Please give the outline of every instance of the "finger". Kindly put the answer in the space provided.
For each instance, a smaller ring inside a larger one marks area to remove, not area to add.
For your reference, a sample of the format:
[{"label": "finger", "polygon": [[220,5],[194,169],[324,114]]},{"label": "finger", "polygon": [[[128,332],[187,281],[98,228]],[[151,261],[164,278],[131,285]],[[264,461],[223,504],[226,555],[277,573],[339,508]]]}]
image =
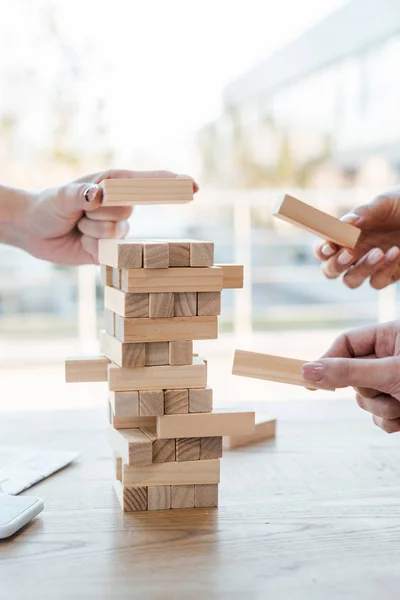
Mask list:
[{"label": "finger", "polygon": [[121,238],[125,237],[129,230],[129,224],[125,221],[96,221],[92,220],[87,217],[83,217],[77,224],[78,229],[84,234],[93,238],[98,239]]},{"label": "finger", "polygon": [[338,277],[349,268],[349,267],[356,259],[355,253],[351,250],[343,248],[336,254],[332,257],[325,261],[322,265],[322,271],[328,279],[333,279]]},{"label": "finger", "polygon": [[328,241],[323,241],[317,240],[313,245],[313,253],[316,258],[322,261],[325,261],[333,256],[338,252],[339,248],[336,244]]},{"label": "finger", "polygon": [[81,244],[84,250],[85,250],[89,257],[91,257],[93,263],[97,263],[98,261],[98,240],[86,235],[82,235],[81,238]]},{"label": "finger", "polygon": [[398,261],[400,257],[400,249],[396,246],[387,251],[385,256],[384,265],[375,273],[371,276],[370,283],[371,287],[378,290],[385,288],[396,280],[395,272],[397,271],[398,265]]},{"label": "finger", "polygon": [[356,401],[360,407],[376,416],[386,419],[395,419],[400,418],[400,402],[391,396],[383,394],[378,395],[373,398],[364,397],[359,394],[356,394]]},{"label": "finger", "polygon": [[193,178],[187,175],[180,175],[166,170],[148,171],[121,170],[114,169],[106,171],[95,173],[84,177],[76,182],[90,181],[94,183],[99,183],[105,179],[132,178],[188,178],[193,180],[193,190],[195,194],[199,190],[199,186],[193,179]]},{"label": "finger", "polygon": [[74,183],[70,183],[57,189],[50,196],[50,201],[53,205],[55,213],[64,218],[75,218],[84,211],[91,211],[96,209],[100,206],[102,197],[101,189],[97,184],[85,183],[80,184]]},{"label": "finger", "polygon": [[363,282],[374,274],[381,266],[384,262],[385,256],[384,252],[379,248],[375,248],[371,250],[347,270],[343,278],[343,281],[347,287],[354,289],[360,286]]},{"label": "finger", "polygon": [[398,375],[400,368],[400,358],[396,357],[376,359],[336,358],[323,359],[315,363],[306,363],[303,367],[302,371],[304,379],[315,384],[318,388],[341,388],[350,386],[355,387],[366,387],[371,388],[394,395],[400,391],[400,383]]},{"label": "finger", "polygon": [[391,420],[383,419],[380,417],[373,415],[373,422],[384,431],[389,434],[399,432],[400,430],[400,419],[395,419]]},{"label": "finger", "polygon": [[111,207],[99,207],[94,211],[87,214],[87,217],[92,220],[113,221],[120,221],[127,220],[132,215],[133,209],[132,207]]}]

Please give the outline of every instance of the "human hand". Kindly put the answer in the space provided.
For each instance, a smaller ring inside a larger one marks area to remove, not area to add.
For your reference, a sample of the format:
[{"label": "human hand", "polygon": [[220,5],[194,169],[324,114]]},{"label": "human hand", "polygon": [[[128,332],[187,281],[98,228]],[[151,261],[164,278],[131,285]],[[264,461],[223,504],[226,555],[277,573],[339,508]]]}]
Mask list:
[{"label": "human hand", "polygon": [[303,377],[321,389],[333,388],[354,387],[356,394],[356,400],[360,407],[372,413],[374,423],[389,433],[400,431],[400,321],[393,321],[384,324],[356,329],[340,336],[336,339],[325,354],[316,363],[308,363],[303,366]]},{"label": "human hand", "polygon": [[343,282],[350,288],[358,288],[365,280],[370,279],[370,285],[376,289],[381,289],[400,279],[400,187],[389,192],[381,195],[368,204],[360,206],[351,213],[344,216],[342,220],[357,226],[362,230],[358,243],[354,250],[343,248],[331,242],[324,241],[315,243],[313,248],[315,256],[322,261],[322,271],[328,279],[338,278],[344,272]]},{"label": "human hand", "polygon": [[[36,257],[64,265],[76,265],[90,263],[97,263],[98,240],[105,238],[124,238],[129,230],[127,220],[132,214],[132,207],[101,207],[102,191],[98,184],[104,179],[119,178],[173,178],[179,176],[169,171],[151,171],[143,172],[124,170],[111,170],[85,176],[71,183],[55,188],[48,189],[34,197],[19,217],[15,226],[18,245]],[[194,193],[198,190],[197,184],[193,181]]]}]

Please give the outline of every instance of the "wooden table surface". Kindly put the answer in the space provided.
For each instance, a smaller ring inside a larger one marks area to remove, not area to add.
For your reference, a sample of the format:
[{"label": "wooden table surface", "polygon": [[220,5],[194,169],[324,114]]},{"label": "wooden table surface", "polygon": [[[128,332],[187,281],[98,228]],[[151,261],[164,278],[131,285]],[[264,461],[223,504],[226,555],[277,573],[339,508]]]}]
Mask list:
[{"label": "wooden table surface", "polygon": [[389,436],[372,426],[369,417],[351,402],[313,400],[309,402],[265,403],[265,407],[280,417],[277,441],[226,453],[222,463],[219,509],[122,514],[111,489],[111,456],[107,443],[105,414],[98,411],[3,413],[0,425],[1,443],[81,450],[82,455],[76,463],[28,491],[45,499],[45,512],[18,535],[0,544],[0,597],[9,600],[24,598],[57,600],[66,598],[103,599],[125,598],[158,599],[244,599],[326,600],[347,598],[369,600],[398,598],[400,591],[400,435]]}]

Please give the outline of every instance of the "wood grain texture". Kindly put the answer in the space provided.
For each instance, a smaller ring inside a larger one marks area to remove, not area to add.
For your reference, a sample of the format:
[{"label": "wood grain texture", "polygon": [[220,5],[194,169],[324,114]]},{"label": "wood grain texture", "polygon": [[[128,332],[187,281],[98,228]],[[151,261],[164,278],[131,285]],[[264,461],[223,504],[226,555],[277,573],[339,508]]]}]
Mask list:
[{"label": "wood grain texture", "polygon": [[190,267],[190,242],[173,241],[169,241],[169,267]]},{"label": "wood grain texture", "polygon": [[203,485],[195,485],[195,508],[203,508],[218,507],[218,485],[214,484],[208,484]]},{"label": "wood grain texture", "polygon": [[165,510],[171,508],[171,486],[165,486],[148,487],[148,510]]},{"label": "wood grain texture", "polygon": [[147,487],[138,487],[129,489],[125,488],[121,482],[118,480],[113,483],[114,490],[121,507],[124,512],[137,512],[146,511],[148,506]]},{"label": "wood grain texture", "polygon": [[274,439],[276,434],[276,419],[271,418],[258,420],[256,416],[255,430],[252,434],[241,436],[228,436],[223,438],[223,445],[225,449],[230,449],[241,448],[264,441]]},{"label": "wood grain texture", "polygon": [[110,287],[106,287],[104,296],[106,308],[121,316],[131,318],[144,318],[149,317],[149,294],[145,293],[126,293],[120,290]]},{"label": "wood grain texture", "polygon": [[156,425],[156,417],[150,416],[123,417],[115,417],[111,409],[110,418],[110,423],[116,430],[123,429],[145,428],[149,427],[155,429]]},{"label": "wood grain texture", "polygon": [[144,433],[148,436],[152,443],[152,462],[155,463],[174,462],[176,459],[176,444],[175,439],[159,439],[155,433],[155,428],[153,427],[151,428],[143,428],[142,431]]},{"label": "wood grain texture", "polygon": [[149,342],[145,344],[145,352],[146,356],[145,361],[146,366],[154,366],[169,365],[169,342]]},{"label": "wood grain texture", "polygon": [[223,272],[223,281],[222,285],[223,289],[232,289],[243,288],[244,282],[244,268],[242,265],[230,264],[215,264],[215,266],[221,268]]},{"label": "wood grain texture", "polygon": [[163,390],[143,390],[139,392],[139,412],[141,416],[156,416],[164,414],[164,394]]},{"label": "wood grain texture", "polygon": [[251,433],[254,429],[255,416],[254,412],[216,412],[214,413],[205,413],[181,415],[165,415],[157,418],[157,434],[159,438],[205,437],[211,437],[238,434],[244,434]]},{"label": "wood grain texture", "polygon": [[197,316],[197,296],[196,292],[180,292],[174,294],[174,314],[176,317],[193,316]]},{"label": "wood grain texture", "polygon": [[221,292],[199,292],[197,296],[197,314],[200,316],[216,316],[220,315],[221,311]]},{"label": "wood grain texture", "polygon": [[175,390],[165,390],[164,394],[165,408],[165,414],[169,415],[174,414],[187,414],[189,406],[188,402],[189,400],[189,389],[177,389]]},{"label": "wood grain texture", "polygon": [[148,390],[171,389],[181,389],[183,385],[188,388],[204,388],[207,378],[207,368],[204,362],[199,358],[193,358],[193,365],[171,366],[140,367],[133,369],[123,369],[113,364],[109,364],[108,375],[109,390],[113,391]]},{"label": "wood grain texture", "polygon": [[[134,241],[113,239],[104,239],[99,241],[98,248],[100,264],[119,269],[123,268],[128,269],[140,268],[143,266],[142,249],[142,244]],[[111,285],[109,282],[107,285]]]},{"label": "wood grain texture", "polygon": [[220,435],[216,437],[204,437],[200,438],[200,460],[205,460],[218,458],[222,458],[222,447],[223,439]]},{"label": "wood grain texture", "polygon": [[220,460],[214,460],[156,463],[148,465],[140,465],[130,466],[123,463],[122,472],[122,482],[125,487],[171,485],[184,485],[200,483],[202,484],[219,483],[220,477]]},{"label": "wood grain texture", "polygon": [[190,243],[190,267],[211,267],[214,263],[214,246],[213,242],[195,241]]},{"label": "wood grain texture", "polygon": [[176,461],[180,462],[185,461],[191,461],[200,460],[200,438],[176,438]]},{"label": "wood grain texture", "polygon": [[194,508],[195,502],[195,489],[194,485],[182,485],[180,486],[171,486],[171,508],[176,509],[183,509]]},{"label": "wood grain texture", "polygon": [[169,266],[169,247],[168,242],[147,242],[143,244],[143,267],[146,269],[167,269]]},{"label": "wood grain texture", "polygon": [[157,269],[144,269],[122,270],[122,279],[121,283],[123,291],[131,293],[185,292],[214,291],[221,291],[223,283],[223,270],[217,267],[203,268],[190,268],[181,267],[179,268]]},{"label": "wood grain texture", "polygon": [[165,292],[161,293],[149,293],[149,318],[170,318],[174,316],[174,293],[170,292]]},{"label": "wood grain texture", "polygon": [[193,341],[171,341],[169,344],[169,358],[168,360],[170,365],[188,365],[192,364],[193,360]]},{"label": "wood grain texture", "polygon": [[145,343],[125,343],[120,341],[116,338],[101,330],[100,335],[100,346],[102,354],[118,366],[125,368],[145,367]]},{"label": "wood grain texture", "polygon": [[109,441],[112,448],[116,454],[122,458],[123,462],[129,465],[144,465],[152,463],[152,444],[150,439],[139,429],[135,429],[115,430],[111,425],[109,428]]},{"label": "wood grain texture", "polygon": [[95,382],[107,381],[107,371],[110,360],[103,356],[96,356],[94,357],[78,357],[65,359],[65,379],[66,383]]},{"label": "wood grain texture", "polygon": [[213,406],[213,390],[207,386],[206,388],[197,390],[193,389],[189,389],[189,413],[211,413]]},{"label": "wood grain texture", "polygon": [[140,416],[139,409],[139,393],[136,391],[131,391],[127,392],[109,392],[109,400],[113,414],[116,417],[134,418]]},{"label": "wood grain texture", "polygon": [[280,199],[278,204],[273,213],[275,217],[282,219],[310,232],[317,236],[335,243],[342,246],[354,249],[361,233],[360,229],[349,223],[344,222],[297,199],[287,194]]},{"label": "wood grain texture", "polygon": [[102,202],[103,206],[126,206],[160,204],[178,204],[191,202],[193,199],[193,182],[189,179],[181,179],[177,178],[171,179],[154,179],[134,178],[136,179],[104,180],[100,183],[103,194]]},{"label": "wood grain texture", "polygon": [[129,343],[146,342],[181,341],[194,340],[217,339],[218,335],[218,324],[217,317],[213,316],[201,317],[202,316],[190,317],[181,317],[149,319],[128,319],[115,314],[115,332],[116,336],[120,341]]}]

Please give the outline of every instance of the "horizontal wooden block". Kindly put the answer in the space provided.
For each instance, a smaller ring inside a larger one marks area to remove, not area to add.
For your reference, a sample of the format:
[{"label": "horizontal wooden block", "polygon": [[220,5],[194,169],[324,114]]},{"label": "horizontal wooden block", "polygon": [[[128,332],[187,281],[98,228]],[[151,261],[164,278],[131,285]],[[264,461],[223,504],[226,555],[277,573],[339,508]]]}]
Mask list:
[{"label": "horizontal wooden block", "polygon": [[112,271],[112,284],[114,288],[121,289],[121,281],[122,273],[121,269],[113,268]]},{"label": "horizontal wooden block", "polygon": [[170,341],[169,344],[169,365],[187,365],[192,364],[193,358],[193,341]]},{"label": "horizontal wooden block", "polygon": [[178,462],[155,463],[147,466],[142,465],[130,466],[123,464],[122,471],[122,477],[123,485],[127,487],[140,486],[186,485],[193,484],[219,483],[220,477],[220,462],[218,458],[214,460]]},{"label": "horizontal wooden block", "polygon": [[174,315],[177,317],[192,316],[196,316],[197,312],[197,292],[180,292],[174,294]]},{"label": "horizontal wooden block", "polygon": [[146,366],[154,366],[169,365],[169,342],[149,342],[145,344],[145,352],[146,356],[145,361]]},{"label": "horizontal wooden block", "polygon": [[214,263],[214,246],[213,242],[194,241],[190,243],[190,267],[211,267]]},{"label": "horizontal wooden block", "polygon": [[[191,202],[193,199],[193,182],[191,179],[177,178],[169,179],[165,178],[156,180],[140,178],[133,179],[124,179],[118,180],[118,184],[114,183],[114,180],[104,180],[100,183],[103,193],[103,197],[102,202],[103,206],[123,206],[155,204],[178,204]],[[152,182],[157,180],[157,185]]]},{"label": "horizontal wooden block", "polygon": [[110,419],[110,423],[114,428],[118,430],[123,429],[148,428],[155,429],[156,425],[156,416],[148,416],[126,417],[115,417],[111,409]]},{"label": "horizontal wooden block", "polygon": [[139,410],[139,393],[136,391],[131,391],[127,392],[110,392],[109,396],[109,400],[111,407],[111,409],[115,417],[137,417],[140,415]]},{"label": "horizontal wooden block", "polygon": [[121,507],[124,512],[131,512],[146,511],[148,506],[147,487],[138,487],[130,489],[124,487],[121,482],[117,480],[113,484],[114,490]]},{"label": "horizontal wooden block", "polygon": [[256,422],[254,431],[252,434],[244,435],[236,435],[224,437],[223,442],[224,448],[229,449],[244,447],[257,443],[275,438],[276,432],[276,419],[264,419]]},{"label": "horizontal wooden block", "polygon": [[189,413],[211,413],[213,406],[213,390],[207,386],[205,389],[189,389]]},{"label": "horizontal wooden block", "polygon": [[112,312],[124,317],[135,318],[145,318],[149,317],[149,293],[126,293],[118,289],[106,286],[104,295],[105,307]]},{"label": "horizontal wooden block", "polygon": [[104,312],[104,316],[105,330],[110,336],[114,336],[115,334],[115,318],[114,312],[111,311],[105,308]]},{"label": "horizontal wooden block", "polygon": [[164,394],[163,390],[143,390],[139,392],[139,411],[141,416],[158,416],[164,414]]},{"label": "horizontal wooden block", "polygon": [[188,409],[189,389],[177,389],[175,390],[165,390],[164,394],[165,406],[165,414],[188,414]]},{"label": "horizontal wooden block", "polygon": [[191,461],[200,460],[200,438],[190,438],[176,438],[176,461],[180,462],[185,461]]},{"label": "horizontal wooden block", "polygon": [[116,338],[101,330],[100,335],[100,344],[101,352],[111,361],[117,365],[124,368],[128,368],[145,367],[145,343],[125,343],[120,341]]},{"label": "horizontal wooden block", "polygon": [[[134,241],[114,239],[101,239],[98,244],[98,251],[99,263],[117,269],[128,269],[141,268],[143,265],[143,244]],[[111,285],[109,282],[107,285]]]},{"label": "horizontal wooden block", "polygon": [[100,279],[101,283],[105,286],[112,286],[112,269],[111,267],[104,264],[100,264]]},{"label": "horizontal wooden block", "polygon": [[215,266],[222,269],[223,273],[223,283],[222,285],[223,289],[243,288],[244,282],[244,268],[242,265],[230,264],[216,264]]},{"label": "horizontal wooden block", "polygon": [[110,444],[115,453],[122,458],[123,462],[129,465],[143,465],[152,463],[152,441],[139,429],[134,429],[116,430],[110,426],[109,429],[109,438]]},{"label": "horizontal wooden block", "polygon": [[128,319],[115,314],[115,329],[116,337],[121,341],[129,343],[148,342],[179,341],[213,339],[217,339],[218,335],[218,321],[216,316],[178,317],[160,319]]},{"label": "horizontal wooden block", "polygon": [[107,369],[110,362],[108,359],[102,356],[98,356],[94,357],[70,358],[65,361],[65,380],[67,383],[80,382],[98,382],[107,381]]},{"label": "horizontal wooden block", "polygon": [[356,245],[361,233],[360,229],[349,223],[344,222],[293,197],[287,194],[282,197],[273,213],[277,217],[293,224],[312,233],[317,236],[330,241],[342,246],[353,249]]},{"label": "horizontal wooden block", "polygon": [[161,293],[149,293],[149,318],[170,318],[174,316],[174,293],[170,292],[165,292]]},{"label": "horizontal wooden block", "polygon": [[121,286],[123,291],[131,293],[170,292],[188,292],[211,291],[221,291],[223,282],[223,270],[217,267],[203,268],[182,268],[154,269],[142,269],[122,270],[122,277]]},{"label": "horizontal wooden block", "polygon": [[221,311],[221,292],[199,292],[197,296],[197,314],[200,316],[215,316],[220,315]]},{"label": "horizontal wooden block", "polygon": [[165,510],[171,508],[171,486],[167,485],[168,486],[162,486],[148,487],[148,510]]},{"label": "horizontal wooden block", "polygon": [[111,364],[108,371],[109,389],[113,391],[150,390],[168,389],[197,388],[205,387],[207,378],[207,369],[205,364],[200,358],[195,358],[192,365],[174,366],[139,367],[134,369],[123,369]]},{"label": "horizontal wooden block", "polygon": [[180,485],[178,486],[171,486],[171,509],[181,509],[194,508],[195,502],[195,485]]},{"label": "horizontal wooden block", "polygon": [[165,269],[169,267],[169,247],[168,242],[146,242],[143,246],[143,267],[146,269]]},{"label": "horizontal wooden block", "polygon": [[222,442],[223,438],[220,436],[215,437],[204,437],[200,438],[200,460],[206,460],[218,458],[222,458]]},{"label": "horizontal wooden block", "polygon": [[203,508],[218,507],[218,485],[213,484],[203,485],[195,485],[195,508]]},{"label": "horizontal wooden block", "polygon": [[176,241],[169,241],[169,267],[190,267],[190,242]]},{"label": "horizontal wooden block", "polygon": [[233,370],[233,374],[236,375],[301,386],[309,388],[315,388],[315,386],[302,378],[302,367],[307,361],[265,354],[236,350],[234,358]]},{"label": "horizontal wooden block", "polygon": [[166,415],[157,417],[157,437],[162,438],[205,437],[211,437],[240,434],[245,435],[253,431],[255,422],[255,412],[222,412],[220,413],[209,413],[170,415]]},{"label": "horizontal wooden block", "polygon": [[155,463],[174,462],[176,459],[176,443],[175,439],[159,439],[154,432],[154,428],[145,428],[141,430],[148,436],[152,443],[152,462]]}]

